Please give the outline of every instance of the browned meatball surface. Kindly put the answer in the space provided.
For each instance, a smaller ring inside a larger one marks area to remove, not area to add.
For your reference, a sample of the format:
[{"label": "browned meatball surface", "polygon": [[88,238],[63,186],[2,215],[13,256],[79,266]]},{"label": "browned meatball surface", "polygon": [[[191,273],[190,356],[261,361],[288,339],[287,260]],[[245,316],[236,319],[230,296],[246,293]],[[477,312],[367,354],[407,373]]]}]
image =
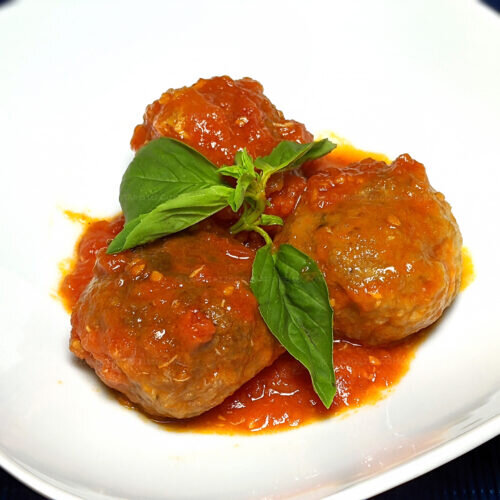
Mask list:
[{"label": "browned meatball surface", "polygon": [[340,337],[371,345],[382,344],[398,340],[422,329],[436,321],[458,293],[461,276],[461,255],[462,239],[458,226],[444,197],[430,186],[424,167],[407,155],[402,155],[390,165],[369,159],[343,168],[323,166],[323,171],[309,178],[305,192],[295,212],[287,221],[275,244],[290,243],[316,260],[325,275],[335,312],[335,333]]},{"label": "browned meatball surface", "polygon": [[220,403],[259,371],[270,364],[283,350],[268,331],[257,309],[257,303],[248,286],[254,252],[217,229],[191,230],[133,250],[114,255],[99,254],[94,272],[94,277],[73,309],[70,349],[90,365],[107,385],[121,392],[151,415],[185,418],[200,414]]}]

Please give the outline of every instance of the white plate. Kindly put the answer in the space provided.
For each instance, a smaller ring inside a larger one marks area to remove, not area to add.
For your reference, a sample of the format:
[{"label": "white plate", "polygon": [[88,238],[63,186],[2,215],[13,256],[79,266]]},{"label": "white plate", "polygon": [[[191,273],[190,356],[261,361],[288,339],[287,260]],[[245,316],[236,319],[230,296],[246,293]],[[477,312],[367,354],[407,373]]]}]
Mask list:
[{"label": "white plate", "polygon": [[[500,19],[480,4],[453,0],[438,2],[303,2],[238,1],[186,2],[87,1],[81,2],[16,0],[0,9],[0,57],[1,225],[0,464],[29,485],[49,496],[61,498],[196,498],[359,497],[372,495],[425,472],[491,438],[500,430],[500,320],[498,315],[500,182],[499,142],[500,122]],[[68,351],[69,317],[51,296],[57,281],[57,263],[71,252],[78,230],[62,217],[61,207],[106,216],[118,210],[117,194],[120,177],[131,156],[127,142],[145,107],[165,89],[192,83],[199,77],[226,73],[236,77],[250,75],[264,83],[267,95],[290,117],[306,122],[310,130],[332,129],[362,147],[395,155],[406,151],[426,164],[433,185],[446,193],[474,258],[477,276],[419,351],[409,373],[387,399],[346,416],[275,435],[240,437],[168,433],[107,398],[92,373],[79,367]]]}]

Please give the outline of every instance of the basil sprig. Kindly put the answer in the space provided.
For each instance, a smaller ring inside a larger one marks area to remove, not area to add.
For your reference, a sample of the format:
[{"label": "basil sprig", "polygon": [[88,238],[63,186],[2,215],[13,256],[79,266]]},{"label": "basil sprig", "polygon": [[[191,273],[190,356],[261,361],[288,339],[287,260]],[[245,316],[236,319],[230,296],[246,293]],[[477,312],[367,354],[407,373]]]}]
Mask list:
[{"label": "basil sprig", "polygon": [[274,255],[271,246],[267,245],[259,249],[254,260],[250,285],[259,303],[259,311],[272,333],[289,352],[307,368],[310,373],[314,389],[326,407],[330,407],[335,394],[335,378],[333,366],[333,313],[329,300],[328,289],[323,275],[314,261],[305,254],[288,244],[282,244]]},{"label": "basil sprig", "polygon": [[[259,303],[259,311],[270,330],[288,352],[304,365],[310,373],[314,389],[326,407],[330,407],[336,392],[333,358],[333,313],[324,276],[312,259],[289,244],[282,245],[274,252],[271,238],[261,226],[282,225],[284,221],[280,217],[263,213],[268,205],[265,191],[268,179],[277,172],[295,169],[307,161],[321,157],[333,150],[335,145],[326,139],[308,144],[283,141],[267,156],[253,159],[244,148],[235,155],[235,164],[218,168],[200,153],[179,141],[169,138],[160,138],[150,142],[140,149],[124,174],[120,188],[120,201],[126,220],[124,228],[108,246],[107,253],[116,253],[182,230],[195,224],[228,206],[235,212],[241,211],[240,219],[229,229],[233,235],[243,231],[257,231],[267,243],[256,254],[252,269],[251,288]],[[224,175],[236,179],[236,188],[226,185]]]}]

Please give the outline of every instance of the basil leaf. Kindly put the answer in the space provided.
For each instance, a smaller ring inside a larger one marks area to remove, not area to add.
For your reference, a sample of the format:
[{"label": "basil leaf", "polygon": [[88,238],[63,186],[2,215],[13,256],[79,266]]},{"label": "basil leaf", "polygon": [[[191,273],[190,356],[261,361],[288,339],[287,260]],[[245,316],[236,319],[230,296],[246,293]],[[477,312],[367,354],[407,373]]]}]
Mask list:
[{"label": "basil leaf", "polygon": [[273,173],[286,168],[291,169],[296,168],[303,164],[304,162],[322,157],[335,149],[336,145],[327,139],[306,144],[301,144],[291,141],[284,141],[279,143],[268,156],[260,157],[255,160],[255,165],[265,172]]},{"label": "basil leaf", "polygon": [[238,179],[242,174],[241,167],[234,165],[232,166],[223,166],[218,169],[218,173],[224,175],[232,177]]},{"label": "basil leaf", "polygon": [[270,245],[263,246],[257,253],[254,261],[250,286],[258,301],[260,313],[271,331],[289,353],[302,363],[309,370],[314,388],[324,405],[329,408],[333,401],[336,391],[333,363],[333,312],[330,304],[327,286],[324,278],[316,263],[306,255],[290,245],[285,244],[280,246],[277,253],[273,256]]},{"label": "basil leaf", "polygon": [[244,202],[245,196],[247,189],[254,179],[255,177],[245,172],[238,178],[235,190],[234,191],[228,200],[228,202],[233,211],[237,212]]},{"label": "basil leaf", "polygon": [[213,186],[196,192],[186,192],[179,195],[158,205],[155,209],[128,222],[107,248],[107,254],[118,252],[152,241],[164,236],[181,231],[212,215],[227,206],[229,198],[235,190],[231,187],[225,186]]},{"label": "basil leaf", "polygon": [[256,175],[254,167],[254,163],[252,158],[249,154],[245,147],[243,150],[237,152],[235,156],[235,164],[239,166],[242,170],[242,172],[245,172],[255,177]]},{"label": "basil leaf", "polygon": [[124,227],[120,233],[114,238],[108,246],[106,252],[107,254],[111,254],[119,252],[125,249],[131,248],[129,246],[125,246],[126,240],[129,233],[141,222],[141,218],[137,217],[124,225]]},{"label": "basil leaf", "polygon": [[160,203],[173,198],[183,193],[201,190],[216,185],[225,185],[216,167],[209,160],[192,148],[181,142],[171,138],[159,138],[151,141],[140,149],[124,174],[120,188],[120,203],[127,222],[156,208]]},{"label": "basil leaf", "polygon": [[261,224],[264,225],[278,225],[283,226],[284,222],[282,218],[278,216],[266,214],[262,214],[261,219]]},{"label": "basil leaf", "polygon": [[245,195],[248,188],[253,181],[257,179],[258,175],[255,170],[252,158],[244,147],[244,149],[237,152],[235,156],[235,166],[224,166],[218,171],[224,175],[228,175],[237,179],[237,182],[235,191],[228,201],[230,206],[234,212],[238,211],[242,205],[245,199]]}]

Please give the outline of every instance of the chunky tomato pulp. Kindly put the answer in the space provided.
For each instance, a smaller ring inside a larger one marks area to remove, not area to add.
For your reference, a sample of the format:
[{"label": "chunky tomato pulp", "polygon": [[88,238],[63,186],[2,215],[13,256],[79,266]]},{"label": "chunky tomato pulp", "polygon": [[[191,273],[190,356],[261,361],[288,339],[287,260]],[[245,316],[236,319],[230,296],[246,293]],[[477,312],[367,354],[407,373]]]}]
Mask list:
[{"label": "chunky tomato pulp", "polygon": [[[326,410],[313,390],[307,370],[288,354],[283,354],[269,367],[263,370],[218,406],[198,417],[180,421],[171,420],[161,421],[169,428],[210,432],[243,433],[285,429],[328,417],[348,408],[354,408],[377,400],[405,374],[416,348],[422,337],[420,333],[403,342],[387,347],[366,347],[339,340],[335,342],[334,357],[338,391],[331,408]],[[111,220],[87,221],[85,230],[78,245],[76,258],[72,270],[63,279],[60,290],[61,296],[70,311],[92,278],[96,255],[123,227],[123,217],[118,217]]]}]

